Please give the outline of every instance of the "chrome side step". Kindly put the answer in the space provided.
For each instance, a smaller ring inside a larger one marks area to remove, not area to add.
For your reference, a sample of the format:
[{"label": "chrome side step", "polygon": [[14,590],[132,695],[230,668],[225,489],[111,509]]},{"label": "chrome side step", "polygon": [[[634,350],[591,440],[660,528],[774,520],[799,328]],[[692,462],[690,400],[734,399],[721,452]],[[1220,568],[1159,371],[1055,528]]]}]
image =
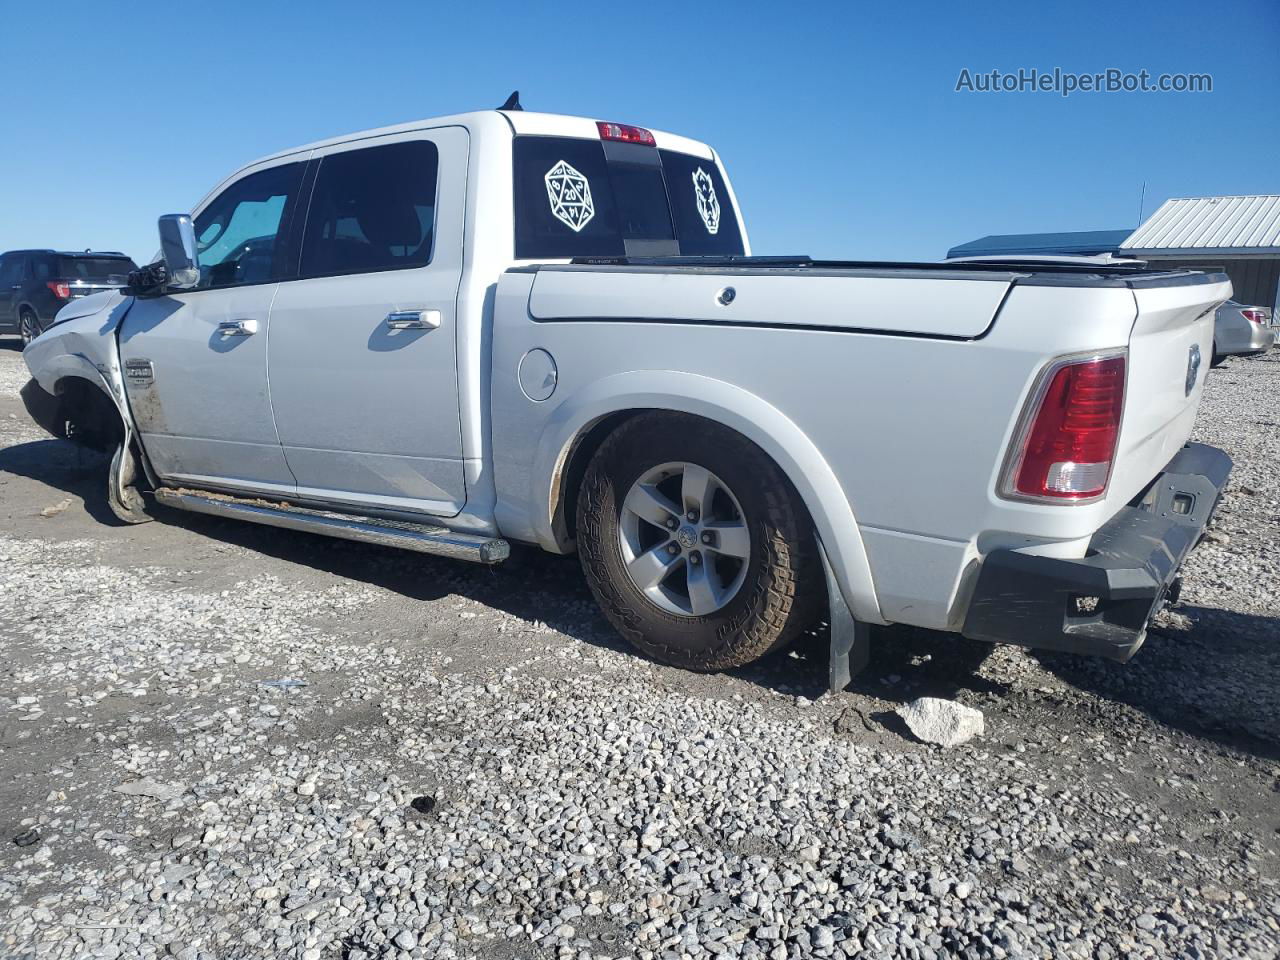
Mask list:
[{"label": "chrome side step", "polygon": [[424,524],[409,523],[309,509],[282,503],[245,500],[219,494],[161,487],[154,492],[157,501],[168,506],[192,512],[243,520],[275,527],[382,545],[479,563],[492,564],[506,559],[511,551],[506,540],[452,531],[444,527]]}]

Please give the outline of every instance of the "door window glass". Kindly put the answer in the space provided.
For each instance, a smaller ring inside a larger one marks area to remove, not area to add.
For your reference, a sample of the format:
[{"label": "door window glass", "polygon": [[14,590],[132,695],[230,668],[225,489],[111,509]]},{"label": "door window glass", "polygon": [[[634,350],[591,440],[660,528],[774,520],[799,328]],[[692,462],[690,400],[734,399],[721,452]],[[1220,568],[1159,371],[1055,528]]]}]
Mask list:
[{"label": "door window glass", "polygon": [[314,277],[419,267],[429,263],[432,253],[438,165],[438,149],[430,141],[412,141],[327,155],[320,161],[303,235],[300,277]]},{"label": "door window glass", "polygon": [[283,254],[288,230],[286,220],[297,193],[304,164],[293,163],[258,172],[236,182],[210,203],[194,221],[201,275],[199,288],[222,287],[262,283],[282,278],[288,273]]},{"label": "door window glass", "polygon": [[22,278],[22,258],[17,255],[10,255],[0,258],[0,284],[11,286],[19,282]]}]

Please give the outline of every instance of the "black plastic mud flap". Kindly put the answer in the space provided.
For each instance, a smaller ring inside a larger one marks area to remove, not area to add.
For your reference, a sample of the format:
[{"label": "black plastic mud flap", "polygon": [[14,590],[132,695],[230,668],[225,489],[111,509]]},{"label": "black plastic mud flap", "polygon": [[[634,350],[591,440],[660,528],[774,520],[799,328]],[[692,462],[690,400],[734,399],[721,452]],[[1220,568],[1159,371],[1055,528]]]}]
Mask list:
[{"label": "black plastic mud flap", "polygon": [[869,625],[854,618],[837,583],[824,548],[819,543],[819,552],[823,565],[829,602],[829,627],[830,641],[829,664],[829,689],[832,694],[843,691],[855,676],[868,665],[870,654],[870,630]]}]

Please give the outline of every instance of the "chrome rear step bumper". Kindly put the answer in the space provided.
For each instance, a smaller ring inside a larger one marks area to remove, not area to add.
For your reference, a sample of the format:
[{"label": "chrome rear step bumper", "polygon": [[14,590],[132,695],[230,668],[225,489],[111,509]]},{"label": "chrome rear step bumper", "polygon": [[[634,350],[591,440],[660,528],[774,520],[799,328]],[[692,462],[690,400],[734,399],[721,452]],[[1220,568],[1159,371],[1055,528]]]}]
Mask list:
[{"label": "chrome rear step bumper", "polygon": [[510,547],[507,540],[457,532],[440,526],[408,523],[309,509],[281,503],[271,504],[204,492],[160,488],[155,491],[156,500],[165,505],[192,512],[243,520],[275,527],[409,550],[422,553],[487,564],[500,562],[509,556]]}]

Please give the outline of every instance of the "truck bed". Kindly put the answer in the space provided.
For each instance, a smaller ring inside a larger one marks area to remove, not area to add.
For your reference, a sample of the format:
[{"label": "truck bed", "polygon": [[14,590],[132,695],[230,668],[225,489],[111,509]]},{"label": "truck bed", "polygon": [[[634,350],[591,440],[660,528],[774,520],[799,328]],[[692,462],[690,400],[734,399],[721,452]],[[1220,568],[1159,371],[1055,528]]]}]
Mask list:
[{"label": "truck bed", "polygon": [[[1147,289],[1223,282],[1225,276],[1188,270],[1149,270],[1123,264],[1105,265],[1021,261],[924,263],[814,260],[804,257],[582,258],[569,263],[515,268],[537,274],[529,304],[533,319],[543,322],[601,319],[767,326],[953,340],[980,340],[989,332],[1003,303],[1015,286]],[[653,283],[655,273],[665,278],[660,284]]]}]

